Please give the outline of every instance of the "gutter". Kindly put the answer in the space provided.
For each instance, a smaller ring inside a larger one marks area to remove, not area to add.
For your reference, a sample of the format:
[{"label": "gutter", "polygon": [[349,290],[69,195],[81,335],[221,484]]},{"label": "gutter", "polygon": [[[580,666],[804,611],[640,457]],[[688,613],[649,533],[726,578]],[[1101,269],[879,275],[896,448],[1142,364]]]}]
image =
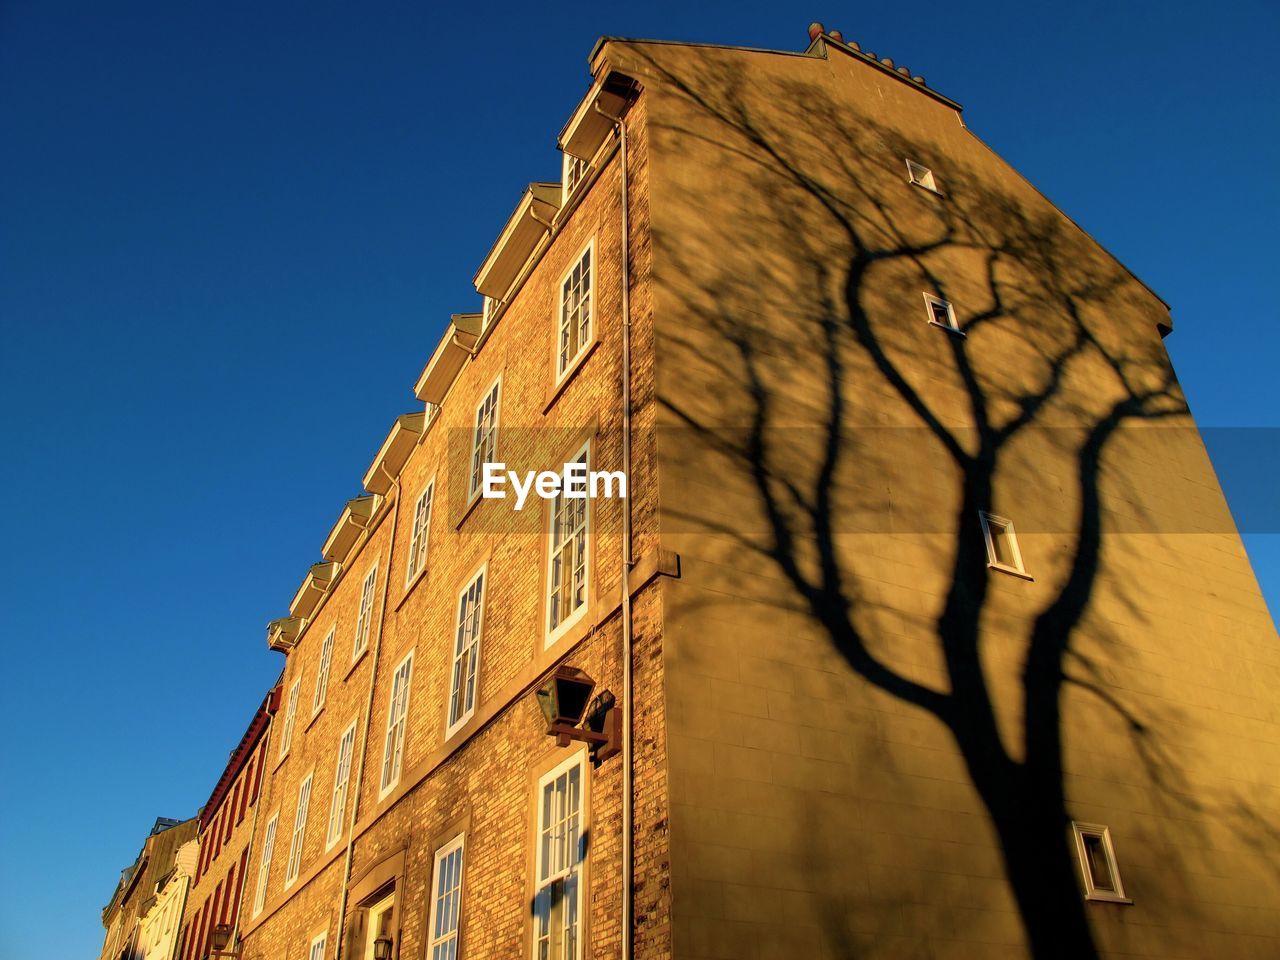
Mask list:
[{"label": "gutter", "polygon": [[[354,828],[358,814],[373,706],[381,647],[387,614],[387,604],[392,573],[391,564],[401,496],[401,483],[399,475],[392,480],[396,497],[393,512],[391,531],[378,627],[370,662],[371,672],[358,760],[354,778],[348,780],[348,790],[354,783],[354,794],[346,828],[347,838],[337,925],[337,940],[334,950],[334,960],[342,960],[346,941],[345,921],[349,903],[349,886],[351,877],[355,836]],[[395,943],[399,954],[399,935]]]}]

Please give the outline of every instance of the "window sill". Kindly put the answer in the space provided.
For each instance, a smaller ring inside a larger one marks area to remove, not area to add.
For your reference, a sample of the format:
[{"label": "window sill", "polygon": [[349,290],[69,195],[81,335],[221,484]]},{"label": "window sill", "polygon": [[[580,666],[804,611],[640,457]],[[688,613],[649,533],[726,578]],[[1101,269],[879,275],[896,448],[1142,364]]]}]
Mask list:
[{"label": "window sill", "polygon": [[304,728],[304,733],[308,732],[315,723],[324,713],[325,706],[322,704],[318,711],[313,713]]},{"label": "window sill", "polygon": [[1125,897],[1112,894],[1107,894],[1095,891],[1084,896],[1087,902],[1110,903],[1121,905],[1133,905],[1134,901],[1130,898]]},{"label": "window sill", "polygon": [[278,757],[272,767],[272,774],[274,775],[288,758],[290,753],[287,750],[284,755]]},{"label": "window sill", "polygon": [[556,380],[549,393],[542,412],[544,416],[549,412],[569,385],[573,381],[580,370],[599,347],[600,339],[597,333],[590,344],[586,346],[570,364],[563,375]]},{"label": "window sill", "polygon": [[945,194],[935,188],[930,187],[917,181],[912,180],[908,181],[911,185],[940,198],[946,198]]},{"label": "window sill", "polygon": [[392,610],[398,611],[404,604],[420,582],[424,580],[432,564],[428,564],[413,575],[413,576],[406,584],[400,597]]},{"label": "window sill", "polygon": [[1034,577],[1022,570],[1002,564],[988,562],[987,566],[991,570],[1010,575],[1027,581],[1034,582]]},{"label": "window sill", "polygon": [[953,335],[963,338],[967,337],[966,332],[956,327],[930,319],[928,323],[934,326],[942,329]]},{"label": "window sill", "polygon": [[454,525],[455,530],[459,530],[468,518],[476,509],[478,505],[483,499],[482,492],[477,490],[469,499],[459,518]]},{"label": "window sill", "polygon": [[349,679],[354,672],[359,666],[368,654],[368,646],[366,646],[351,664],[342,678],[343,682]]}]

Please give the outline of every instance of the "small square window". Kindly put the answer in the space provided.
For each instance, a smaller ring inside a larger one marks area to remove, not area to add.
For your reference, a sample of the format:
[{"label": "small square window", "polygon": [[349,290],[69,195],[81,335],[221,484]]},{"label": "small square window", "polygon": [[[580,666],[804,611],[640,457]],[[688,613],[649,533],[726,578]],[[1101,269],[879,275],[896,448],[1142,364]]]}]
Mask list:
[{"label": "small square window", "polygon": [[959,329],[954,308],[950,302],[928,293],[923,293],[929,322],[962,336],[964,332]]},{"label": "small square window", "polygon": [[1073,822],[1072,826],[1086,899],[1122,903],[1133,903],[1125,896],[1109,829],[1104,825]]},{"label": "small square window", "polygon": [[987,553],[988,565],[992,568],[1030,579],[1025,570],[1012,521],[981,511],[980,516]]},{"label": "small square window", "polygon": [[487,329],[493,321],[502,305],[502,301],[488,296],[483,296],[482,319],[482,329]]},{"label": "small square window", "polygon": [[935,193],[940,193],[934,174],[930,169],[914,161],[907,159],[906,164],[908,170],[910,183],[917,185]]},{"label": "small square window", "polygon": [[564,152],[563,158],[562,193],[562,202],[567,201],[577,188],[585,179],[589,166],[588,162]]}]

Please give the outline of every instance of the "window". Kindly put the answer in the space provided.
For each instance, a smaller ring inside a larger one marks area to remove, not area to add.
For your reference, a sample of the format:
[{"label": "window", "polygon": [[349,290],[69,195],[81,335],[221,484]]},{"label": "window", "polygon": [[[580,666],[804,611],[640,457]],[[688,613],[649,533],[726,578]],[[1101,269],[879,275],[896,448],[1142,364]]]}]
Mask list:
[{"label": "window", "polygon": [[957,322],[953,305],[947,301],[927,293],[923,293],[926,305],[927,317],[930,323],[956,333],[961,333]]},{"label": "window", "polygon": [[480,491],[484,463],[495,462],[496,450],[496,434],[498,419],[498,408],[500,393],[500,379],[493,383],[476,408],[474,428],[471,475],[468,498],[474,498]]},{"label": "window", "polygon": [[376,564],[367,574],[363,584],[353,647],[352,663],[368,648],[369,638],[374,606],[377,569]]},{"label": "window", "polygon": [[288,696],[278,755],[278,759],[283,759],[289,751],[296,717],[297,702],[299,697],[301,676],[291,686]]},{"label": "window", "polygon": [[405,580],[406,587],[410,584],[415,576],[425,568],[427,556],[429,530],[434,488],[434,476],[418,498],[413,511],[413,522]]},{"label": "window", "polygon": [[464,835],[460,834],[436,852],[429,925],[429,960],[456,960],[457,955],[464,845]]},{"label": "window", "polygon": [[584,179],[589,167],[589,163],[568,153],[563,153],[562,182],[562,205],[569,198]]},{"label": "window", "polygon": [[459,598],[454,651],[451,669],[451,678],[446,738],[471,717],[475,708],[480,639],[483,622],[483,601],[487,566],[482,568],[461,592]]},{"label": "window", "polygon": [[332,848],[344,831],[345,803],[350,775],[356,725],[353,721],[342,735],[339,742],[335,767],[334,781],[326,835],[326,851]]},{"label": "window", "polygon": [[1109,828],[1103,825],[1073,822],[1072,827],[1081,869],[1086,899],[1126,903],[1132,902],[1124,893]]},{"label": "window", "polygon": [[308,954],[308,960],[324,960],[325,952],[327,944],[327,933],[322,933],[312,940]]},{"label": "window", "polygon": [[[560,636],[586,610],[588,575],[588,547],[589,519],[588,502],[584,491],[575,491],[573,497],[563,488],[550,505],[550,521],[548,579],[548,645]],[[589,466],[589,445],[585,445],[570,462]]]},{"label": "window", "polygon": [[375,942],[378,938],[393,936],[392,922],[395,912],[395,896],[394,892],[365,909],[366,928],[364,942],[364,949],[361,960],[375,960]]},{"label": "window", "polygon": [[542,777],[538,787],[538,833],[536,841],[536,892],[533,914],[533,955],[536,960],[576,960],[580,956],[579,925],[581,906],[580,869],[584,855],[582,820],[584,774],[583,755],[579,754]]},{"label": "window", "polygon": [[313,700],[312,716],[316,716],[324,706],[327,693],[327,686],[336,631],[336,625],[327,634],[322,645]]},{"label": "window", "polygon": [[594,244],[594,239],[587,246],[576,263],[563,279],[561,283],[558,334],[557,377],[563,377],[571,365],[590,343],[592,326],[592,267]]},{"label": "window", "polygon": [[265,904],[269,874],[278,820],[278,812],[268,820],[264,831],[262,852],[253,909],[253,913],[255,917],[260,914]]},{"label": "window", "polygon": [[910,183],[914,184],[936,193],[940,193],[933,172],[928,168],[907,158],[906,165],[908,170]]},{"label": "window", "polygon": [[313,775],[309,773],[299,786],[297,804],[284,883],[286,889],[297,879],[300,869]]},{"label": "window", "polygon": [[492,297],[484,296],[482,310],[482,330],[487,329],[496,317],[496,314],[502,305],[502,301]]},{"label": "window", "polygon": [[388,711],[379,797],[384,797],[398,782],[402,766],[407,712],[413,663],[412,650],[395,669]]},{"label": "window", "polygon": [[982,511],[980,515],[983,528],[989,566],[1002,571],[1026,576],[1012,521]]}]

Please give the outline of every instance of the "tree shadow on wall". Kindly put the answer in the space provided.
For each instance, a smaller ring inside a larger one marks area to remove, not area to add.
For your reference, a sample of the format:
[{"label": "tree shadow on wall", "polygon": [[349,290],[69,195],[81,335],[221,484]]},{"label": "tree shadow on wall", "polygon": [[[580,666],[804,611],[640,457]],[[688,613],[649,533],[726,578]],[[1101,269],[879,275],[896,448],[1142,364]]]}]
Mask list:
[{"label": "tree shadow on wall", "polygon": [[[653,222],[662,313],[681,317],[686,332],[660,331],[692,375],[658,394],[664,417],[706,454],[697,466],[721,471],[727,502],[739,491],[750,503],[749,513],[688,511],[689,529],[744,547],[776,574],[851,670],[873,688],[932,716],[945,727],[997,834],[1003,867],[1033,955],[1076,959],[1097,956],[1070,844],[1063,730],[1069,687],[1122,725],[1152,784],[1192,805],[1191,791],[1169,785],[1178,765],[1155,731],[1161,719],[1126,701],[1104,678],[1125,647],[1091,611],[1118,503],[1141,525],[1143,510],[1163,511],[1161,448],[1132,431],[1158,423],[1190,427],[1189,415],[1155,329],[1161,314],[1154,298],[1072,224],[1022,188],[1001,189],[999,179],[834,104],[821,88],[798,83],[757,85],[729,59],[708,57],[693,68],[654,58],[646,67],[668,106],[650,134],[723,161],[711,193],[677,180],[684,201],[702,205],[704,221],[679,230]],[[885,568],[919,556],[932,548],[932,570],[915,572],[937,605],[915,628],[937,655],[933,672],[903,666],[875,628]],[[981,512],[1015,512],[1025,543],[1052,542],[1029,602],[1014,592],[1021,581],[989,569]],[[906,156],[938,169],[943,196],[906,183]],[[923,293],[957,305],[957,331],[929,326]],[[832,915],[828,943],[852,956],[852,940]],[[1256,835],[1260,820],[1239,803],[1234,822]],[[1123,586],[1105,578],[1109,601],[1124,603]]]}]

